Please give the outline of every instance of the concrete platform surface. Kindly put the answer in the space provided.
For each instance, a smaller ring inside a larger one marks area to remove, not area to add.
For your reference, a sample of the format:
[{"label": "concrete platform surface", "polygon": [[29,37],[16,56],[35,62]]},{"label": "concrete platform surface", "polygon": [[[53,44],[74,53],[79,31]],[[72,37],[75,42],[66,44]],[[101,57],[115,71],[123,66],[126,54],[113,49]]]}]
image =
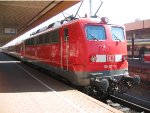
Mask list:
[{"label": "concrete platform surface", "polygon": [[41,72],[21,63],[21,62],[6,55],[2,53],[0,53],[0,113],[119,113],[122,111],[119,111],[105,104],[74,89],[66,85],[59,81],[54,79],[46,74],[42,73]]}]

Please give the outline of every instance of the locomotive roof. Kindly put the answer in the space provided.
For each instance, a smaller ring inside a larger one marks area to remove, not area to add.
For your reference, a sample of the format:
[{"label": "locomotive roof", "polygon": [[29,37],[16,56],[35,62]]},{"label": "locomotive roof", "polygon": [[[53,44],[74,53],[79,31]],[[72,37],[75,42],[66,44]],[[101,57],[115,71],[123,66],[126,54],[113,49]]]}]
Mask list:
[{"label": "locomotive roof", "polygon": [[84,23],[100,23],[100,21],[99,21],[95,19],[95,20],[91,18],[81,18],[79,19],[73,20],[65,24],[67,24],[67,25],[79,22]]},{"label": "locomotive roof", "polygon": [[35,35],[30,36],[28,39],[34,37],[48,32],[52,30],[58,29],[64,26],[70,25],[75,23],[79,23],[77,22],[82,23],[86,23],[84,24],[89,23],[100,23],[100,22],[92,20],[91,18],[78,18],[80,19],[76,19],[68,22],[60,25],[60,26],[49,28],[45,30],[35,34]]},{"label": "locomotive roof", "polygon": [[[77,23],[90,24],[99,24],[104,25],[104,23],[100,23],[100,20],[97,20],[93,18],[81,18],[73,20],[72,20],[66,23],[60,25],[56,27],[52,27],[40,32],[35,34],[35,35],[30,36],[28,39],[33,37],[38,36],[42,34],[46,33],[50,31],[58,29],[64,26],[66,26]],[[115,24],[106,24],[109,25],[113,25]],[[121,26],[121,27],[122,27],[123,26]],[[26,38],[26,40],[27,40],[27,39]],[[115,26],[116,26],[116,25],[115,25]],[[118,26],[118,25],[117,25],[117,26]],[[119,25],[119,26],[120,26],[120,25]]]},{"label": "locomotive roof", "polygon": [[62,25],[68,25],[79,22],[87,24],[89,23],[90,24],[98,24],[105,25],[103,24],[108,25],[120,26],[121,27],[125,25],[110,24],[106,23],[101,23],[101,20],[99,20],[96,18],[78,18],[80,19],[73,20],[65,24]]}]

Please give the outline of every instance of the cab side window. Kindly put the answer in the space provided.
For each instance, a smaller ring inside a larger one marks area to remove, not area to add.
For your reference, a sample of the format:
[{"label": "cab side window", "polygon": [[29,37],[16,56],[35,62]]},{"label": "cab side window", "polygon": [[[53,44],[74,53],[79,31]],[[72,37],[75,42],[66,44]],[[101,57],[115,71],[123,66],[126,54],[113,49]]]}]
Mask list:
[{"label": "cab side window", "polygon": [[64,30],[64,40],[67,41],[69,36],[68,33],[68,29],[66,27]]}]

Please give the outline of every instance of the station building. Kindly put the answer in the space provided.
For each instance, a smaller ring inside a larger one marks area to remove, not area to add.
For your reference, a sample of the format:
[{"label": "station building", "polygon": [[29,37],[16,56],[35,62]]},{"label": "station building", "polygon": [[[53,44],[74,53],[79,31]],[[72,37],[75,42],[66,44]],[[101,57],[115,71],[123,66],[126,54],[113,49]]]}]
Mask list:
[{"label": "station building", "polygon": [[135,57],[139,56],[139,52],[141,48],[143,48],[147,51],[150,51],[150,19],[146,20],[136,20],[135,22],[124,24],[125,25],[126,33],[127,40],[128,44],[128,55],[134,57]]}]

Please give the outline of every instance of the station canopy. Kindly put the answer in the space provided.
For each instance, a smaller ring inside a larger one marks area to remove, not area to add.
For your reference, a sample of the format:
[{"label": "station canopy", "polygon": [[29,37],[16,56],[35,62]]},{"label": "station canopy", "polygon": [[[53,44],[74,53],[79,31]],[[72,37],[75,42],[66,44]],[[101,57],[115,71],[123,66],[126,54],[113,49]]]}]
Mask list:
[{"label": "station canopy", "polygon": [[79,2],[80,2],[80,0],[76,0],[72,1],[64,0],[65,1],[58,0],[54,1],[54,0],[52,1],[0,1],[0,47],[12,40],[23,34],[28,31],[40,24],[56,15],[66,9],[74,5]]}]

